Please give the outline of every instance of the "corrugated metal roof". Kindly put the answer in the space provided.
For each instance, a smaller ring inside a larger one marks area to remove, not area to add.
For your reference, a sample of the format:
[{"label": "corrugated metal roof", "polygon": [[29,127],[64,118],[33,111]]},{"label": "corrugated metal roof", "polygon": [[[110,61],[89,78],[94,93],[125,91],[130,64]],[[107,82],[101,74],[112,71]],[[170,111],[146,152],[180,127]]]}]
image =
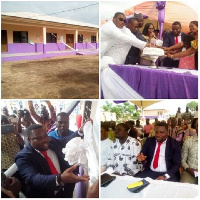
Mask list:
[{"label": "corrugated metal roof", "polygon": [[42,14],[26,12],[2,12],[1,15],[6,16],[16,17],[30,19],[46,21],[51,22],[61,23],[74,25],[90,27],[95,28],[99,28],[99,26],[97,25],[92,24],[88,23],[79,22],[79,21],[70,20],[62,18],[46,15]]}]

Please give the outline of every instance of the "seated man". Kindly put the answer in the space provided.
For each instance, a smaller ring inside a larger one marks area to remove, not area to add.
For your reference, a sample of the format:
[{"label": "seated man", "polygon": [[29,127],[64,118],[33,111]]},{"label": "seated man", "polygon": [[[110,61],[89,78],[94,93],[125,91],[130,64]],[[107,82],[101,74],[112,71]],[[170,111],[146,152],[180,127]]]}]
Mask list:
[{"label": "seated man", "polygon": [[143,171],[136,176],[138,177],[144,178],[148,177],[159,180],[166,180],[170,181],[179,182],[180,180],[179,168],[181,163],[181,148],[179,142],[174,139],[170,137],[168,137],[168,125],[164,122],[159,122],[156,126],[155,133],[155,137],[151,137],[147,139],[143,147],[141,152],[137,157],[138,161],[141,162],[147,161],[144,163],[145,167],[144,171]]},{"label": "seated man", "polygon": [[140,151],[141,150],[141,146],[140,142],[136,139],[129,136],[128,137],[128,133],[129,127],[125,124],[121,123],[116,126],[115,133],[116,139],[112,144],[110,147],[107,164],[107,170],[105,170],[109,173],[113,173],[123,175],[133,175],[139,172],[142,166],[138,164],[136,157]]},{"label": "seated man", "polygon": [[89,179],[88,176],[77,176],[72,172],[78,167],[75,165],[70,167],[68,163],[64,160],[64,156],[62,152],[62,148],[64,148],[66,144],[71,138],[66,138],[58,140],[52,137],[48,137],[42,125],[34,124],[29,126],[26,131],[29,143],[27,146],[16,155],[15,160],[20,174],[22,178],[25,182],[25,196],[28,198],[72,198],[75,184],[74,183],[86,181]]}]

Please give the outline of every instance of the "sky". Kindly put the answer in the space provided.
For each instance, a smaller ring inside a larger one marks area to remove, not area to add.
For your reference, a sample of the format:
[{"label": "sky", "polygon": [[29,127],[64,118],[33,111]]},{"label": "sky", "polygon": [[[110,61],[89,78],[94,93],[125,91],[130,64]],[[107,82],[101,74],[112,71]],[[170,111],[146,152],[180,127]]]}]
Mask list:
[{"label": "sky", "polygon": [[4,12],[30,12],[42,14],[49,15],[53,16],[82,22],[97,25],[99,24],[99,2],[97,1],[1,1],[1,11]]},{"label": "sky", "polygon": [[[100,10],[103,12],[100,12],[100,19],[111,19],[116,12],[124,12],[126,9],[141,3],[146,1],[138,0],[134,0],[130,1],[101,1],[100,4]],[[199,2],[198,0],[185,0],[180,2],[183,2],[192,8],[196,12],[198,12]]]}]

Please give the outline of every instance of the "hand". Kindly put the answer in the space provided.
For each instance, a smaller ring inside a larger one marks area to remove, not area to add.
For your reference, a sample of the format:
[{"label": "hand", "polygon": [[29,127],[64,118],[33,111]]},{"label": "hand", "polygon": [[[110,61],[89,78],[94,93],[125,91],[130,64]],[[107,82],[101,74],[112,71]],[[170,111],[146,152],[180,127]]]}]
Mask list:
[{"label": "hand", "polygon": [[137,160],[140,162],[146,161],[145,160],[147,156],[144,156],[143,153],[139,153],[137,157]]},{"label": "hand", "polygon": [[194,172],[195,170],[191,168],[186,168],[186,170],[191,176],[195,177]]},{"label": "hand", "polygon": [[166,180],[166,177],[164,176],[160,176],[155,179],[157,180]]},{"label": "hand", "polygon": [[90,187],[89,188],[87,192],[86,198],[99,198],[99,180],[98,180]]},{"label": "hand", "polygon": [[12,194],[16,197],[19,193],[21,189],[21,184],[16,178],[12,177],[6,177],[6,184],[5,189],[6,189],[12,192]]},{"label": "hand", "polygon": [[61,182],[66,183],[74,183],[87,181],[89,180],[89,176],[86,175],[80,176],[75,175],[73,172],[78,166],[79,165],[75,165],[71,167],[64,171],[61,175]]}]

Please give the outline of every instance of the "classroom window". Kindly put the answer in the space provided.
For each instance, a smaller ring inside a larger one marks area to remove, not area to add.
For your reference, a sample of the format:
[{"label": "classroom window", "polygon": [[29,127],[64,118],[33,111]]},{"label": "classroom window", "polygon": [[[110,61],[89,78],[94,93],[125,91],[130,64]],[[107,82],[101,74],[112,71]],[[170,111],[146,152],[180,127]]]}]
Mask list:
[{"label": "classroom window", "polygon": [[46,33],[46,42],[49,43],[57,43],[57,33],[52,33],[54,34],[50,33]]},{"label": "classroom window", "polygon": [[28,43],[28,32],[26,31],[13,31],[13,43]]},{"label": "classroom window", "polygon": [[83,43],[83,35],[78,35],[78,43]]},{"label": "classroom window", "polygon": [[91,36],[91,41],[92,43],[96,43],[96,36]]}]

